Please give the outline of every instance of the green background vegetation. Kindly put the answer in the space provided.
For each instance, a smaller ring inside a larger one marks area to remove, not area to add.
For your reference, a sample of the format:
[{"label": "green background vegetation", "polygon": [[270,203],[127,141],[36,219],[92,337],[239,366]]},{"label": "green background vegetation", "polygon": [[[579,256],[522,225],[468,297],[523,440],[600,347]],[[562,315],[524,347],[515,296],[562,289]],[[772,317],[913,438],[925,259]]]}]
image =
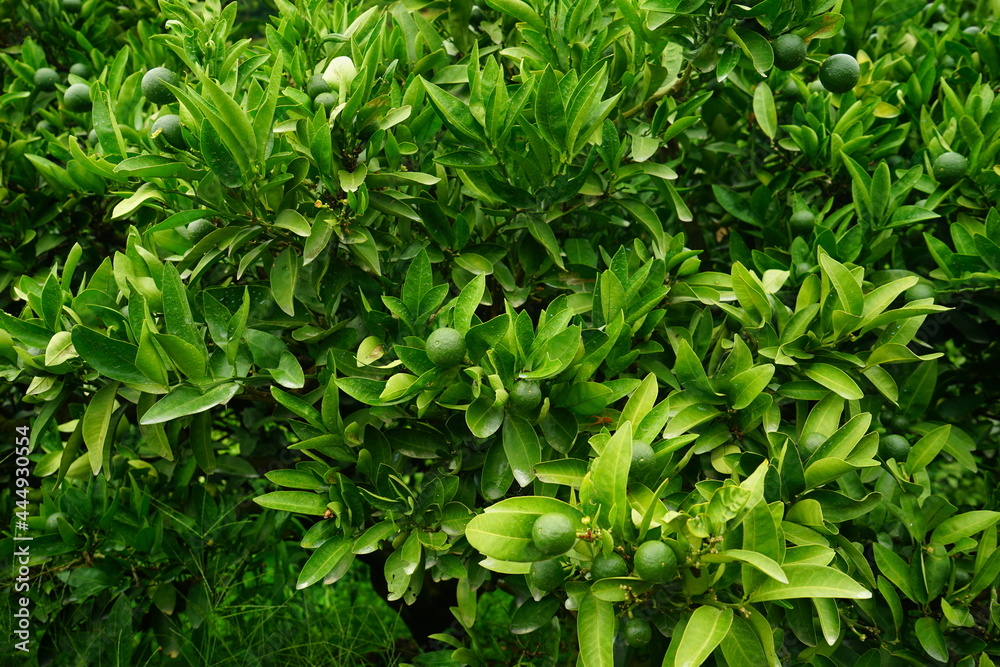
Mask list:
[{"label": "green background vegetation", "polygon": [[[25,664],[639,665],[991,665],[999,653],[997,459],[1000,190],[1000,6],[994,1],[486,0],[187,2],[46,1],[0,4],[0,374],[2,508],[30,515],[34,649]],[[29,426],[35,488],[18,494],[10,463],[17,431]],[[0,632],[10,637],[13,592],[5,580]],[[13,518],[0,543],[4,563],[14,554]]]}]

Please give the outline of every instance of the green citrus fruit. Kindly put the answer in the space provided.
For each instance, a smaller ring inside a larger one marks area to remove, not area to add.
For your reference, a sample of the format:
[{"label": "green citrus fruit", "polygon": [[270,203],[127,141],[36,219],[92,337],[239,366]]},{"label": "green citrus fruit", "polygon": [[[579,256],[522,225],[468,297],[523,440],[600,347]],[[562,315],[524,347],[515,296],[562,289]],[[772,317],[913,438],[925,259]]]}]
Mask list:
[{"label": "green citrus fruit", "polygon": [[208,234],[217,229],[208,219],[201,218],[192,222],[186,227],[187,235],[192,242],[196,243],[206,236]]},{"label": "green citrus fruit", "polygon": [[641,647],[647,645],[650,641],[652,636],[651,627],[647,621],[635,617],[628,619],[624,627],[624,634],[626,642],[633,647]]},{"label": "green citrus fruit", "polygon": [[141,83],[141,87],[144,97],[153,103],[162,105],[171,103],[176,99],[173,93],[163,84],[168,83],[176,86],[179,82],[175,73],[164,67],[159,67],[148,70],[143,77]]},{"label": "green citrus fruit", "polygon": [[953,184],[965,176],[968,169],[968,161],[966,157],[954,152],[946,152],[938,157],[933,164],[933,170],[935,178],[940,182],[946,184]]},{"label": "green citrus fruit", "polygon": [[84,112],[89,111],[92,106],[90,88],[87,84],[81,83],[71,85],[65,92],[63,99],[63,104],[68,111],[75,112]]},{"label": "green citrus fruit", "polygon": [[56,71],[47,67],[43,67],[36,70],[34,77],[34,82],[36,89],[43,91],[54,91],[60,78]]},{"label": "green citrus fruit", "polygon": [[797,35],[791,34],[785,34],[780,36],[773,41],[772,46],[774,53],[774,65],[780,69],[787,71],[795,69],[803,62],[806,56],[807,47],[803,39]]},{"label": "green citrus fruit", "polygon": [[599,554],[593,560],[591,566],[591,576],[592,580],[598,580],[611,577],[624,577],[628,575],[628,567],[624,559],[618,554],[613,552],[608,555]]},{"label": "green citrus fruit", "polygon": [[789,220],[792,231],[800,234],[809,232],[813,229],[815,222],[815,217],[809,210],[802,210],[793,213]]},{"label": "green citrus fruit", "polygon": [[655,463],[655,452],[652,448],[649,443],[639,440],[635,440],[632,444],[632,454],[630,468],[630,477],[637,479],[645,477],[652,469]]},{"label": "green citrus fruit", "polygon": [[811,433],[806,435],[800,440],[799,445],[800,450],[808,457],[815,453],[818,448],[826,441],[826,437],[819,433]]},{"label": "green citrus fruit", "polygon": [[839,94],[845,93],[851,90],[858,84],[860,77],[860,68],[856,59],[852,55],[840,53],[829,57],[821,64],[819,72],[819,79],[824,88],[832,93]]},{"label": "green citrus fruit", "polygon": [[40,132],[45,131],[54,134],[58,131],[57,127],[49,121],[43,119],[36,124],[36,131]]},{"label": "green citrus fruit", "polygon": [[88,139],[87,137],[88,144],[92,145],[96,145],[99,139],[96,130],[92,129],[88,134]]},{"label": "green citrus fruit", "polygon": [[896,435],[889,435],[880,439],[878,450],[881,457],[885,460],[892,458],[899,462],[905,461],[910,451],[911,446],[904,436]]},{"label": "green citrus fruit", "polygon": [[321,75],[313,75],[307,83],[306,91],[310,98],[314,99],[322,93],[330,93],[330,86]]},{"label": "green citrus fruit", "polygon": [[559,561],[554,559],[549,560],[533,562],[530,568],[528,578],[530,584],[535,588],[543,592],[547,593],[557,589],[565,582],[565,573]]},{"label": "green citrus fruit", "polygon": [[934,298],[936,295],[936,290],[933,285],[925,283],[919,283],[909,288],[905,293],[905,297],[907,301],[913,301],[921,299]]},{"label": "green citrus fruit", "polygon": [[86,79],[90,77],[92,73],[90,66],[85,63],[75,63],[70,68],[70,73],[76,76]]},{"label": "green citrus fruit", "polygon": [[46,528],[52,531],[58,530],[58,522],[60,518],[68,522],[68,517],[65,513],[61,512],[55,512],[47,517],[46,522]]},{"label": "green citrus fruit", "polygon": [[803,275],[810,273],[813,267],[807,262],[800,262],[795,265],[796,270],[798,274]]},{"label": "green citrus fruit", "polygon": [[910,426],[910,420],[903,415],[896,415],[891,422],[891,426],[894,430],[899,431],[903,431],[907,430]]},{"label": "green citrus fruit", "polygon": [[329,92],[325,92],[318,94],[314,100],[314,103],[317,109],[321,107],[324,108],[327,113],[336,106],[337,100],[336,96]]},{"label": "green citrus fruit", "polygon": [[62,0],[62,6],[64,11],[71,14],[80,13],[82,9],[82,0]]},{"label": "green citrus fruit", "polygon": [[645,581],[652,583],[662,583],[672,580],[677,574],[678,565],[676,556],[671,548],[663,542],[654,540],[645,542],[639,546],[634,555],[634,568],[635,574]]},{"label": "green citrus fruit", "polygon": [[440,367],[450,368],[462,362],[466,352],[466,346],[464,338],[461,333],[452,328],[445,327],[433,331],[428,337],[426,343],[426,352],[431,362]]},{"label": "green citrus fruit", "polygon": [[150,133],[151,138],[162,148],[177,148],[181,149],[187,146],[182,134],[179,115],[173,114],[168,114],[158,118],[153,124]]},{"label": "green citrus fruit", "polygon": [[532,536],[535,547],[544,554],[551,555],[563,554],[571,548],[577,539],[576,530],[571,519],[562,513],[550,513],[539,516],[532,527]]},{"label": "green citrus fruit", "polygon": [[534,409],[541,403],[542,397],[538,383],[534,381],[526,380],[520,380],[515,383],[510,393],[511,406],[520,411],[529,411]]}]

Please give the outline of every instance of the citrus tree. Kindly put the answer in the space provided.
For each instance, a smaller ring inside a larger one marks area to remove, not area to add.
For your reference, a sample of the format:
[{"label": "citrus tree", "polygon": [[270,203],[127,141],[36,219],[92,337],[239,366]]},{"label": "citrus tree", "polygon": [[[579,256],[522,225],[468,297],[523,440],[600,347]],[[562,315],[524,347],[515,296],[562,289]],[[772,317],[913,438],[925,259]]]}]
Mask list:
[{"label": "citrus tree", "polygon": [[[255,508],[217,540],[241,554],[281,542],[280,558],[296,571],[294,589],[337,584],[361,561],[425,647],[414,664],[769,665],[990,664],[998,649],[995,370],[1000,268],[998,49],[994,3],[670,0],[347,3],[280,0],[265,20],[242,26],[236,3],[164,1],[115,14],[109,2],[43,3],[61,33],[33,15],[20,18],[34,32],[0,56],[4,65],[2,206],[10,215],[0,338],[6,402],[32,405],[30,444],[43,491],[34,527],[46,569],[84,571],[70,585],[103,592],[91,606],[133,611],[128,628],[159,629],[128,646],[128,657],[148,658],[166,638],[203,626],[207,582],[161,567],[181,560],[176,540],[209,540],[221,501],[254,495]],[[149,594],[130,592],[138,562]],[[158,515],[149,509],[158,493],[171,494]],[[173,650],[197,663],[195,643]]]}]

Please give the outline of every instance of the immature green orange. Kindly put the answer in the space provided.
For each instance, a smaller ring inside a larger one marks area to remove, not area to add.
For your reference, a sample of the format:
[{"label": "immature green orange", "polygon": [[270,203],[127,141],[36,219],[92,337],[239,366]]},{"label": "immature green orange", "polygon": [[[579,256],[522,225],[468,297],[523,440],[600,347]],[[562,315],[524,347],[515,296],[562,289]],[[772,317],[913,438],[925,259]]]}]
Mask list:
[{"label": "immature green orange", "polygon": [[464,358],[466,351],[466,344],[463,335],[453,328],[445,327],[433,331],[428,337],[426,343],[426,352],[430,361],[439,367],[449,368],[458,365]]},{"label": "immature green orange", "polygon": [[179,115],[173,114],[167,114],[158,118],[153,124],[150,133],[151,138],[162,148],[170,149],[175,148],[182,149],[186,147],[186,144],[182,134]]},{"label": "immature green orange", "polygon": [[557,512],[540,515],[533,524],[532,533],[533,543],[538,550],[547,555],[561,555],[570,549],[576,541],[576,531],[571,519],[565,515]]},{"label": "immature green orange", "polygon": [[62,0],[62,6],[64,10],[68,13],[73,14],[80,13],[82,9],[83,0]]},{"label": "immature green orange", "polygon": [[542,401],[542,397],[538,383],[530,380],[518,380],[513,386],[510,393],[511,406],[520,411],[530,411],[537,407]]},{"label": "immature green orange", "polygon": [[306,84],[306,91],[310,98],[314,99],[322,93],[330,93],[330,86],[321,75],[313,75]]},{"label": "immature green orange", "polygon": [[626,642],[633,647],[641,647],[647,645],[650,641],[652,636],[651,627],[647,621],[633,617],[626,622],[624,628],[624,634]]},{"label": "immature green orange", "polygon": [[64,93],[63,104],[68,111],[75,112],[85,112],[90,110],[92,106],[90,87],[86,84],[82,83],[78,83],[70,86]]},{"label": "immature green orange", "polygon": [[628,567],[624,559],[618,554],[613,552],[607,555],[599,554],[593,559],[591,566],[591,577],[593,581],[611,577],[624,577],[628,575]]},{"label": "immature green orange", "polygon": [[528,580],[534,588],[547,593],[559,588],[565,582],[565,573],[562,566],[558,560],[553,559],[551,560],[537,561],[532,564],[529,571]]},{"label": "immature green orange", "polygon": [[789,221],[792,231],[798,234],[804,234],[812,230],[815,224],[815,217],[809,210],[801,210],[792,214]]},{"label": "immature green orange", "polygon": [[74,63],[70,68],[70,73],[76,76],[86,79],[90,77],[92,73],[91,69],[89,65],[81,62],[82,63]]},{"label": "immature green orange", "polygon": [[37,90],[49,92],[55,90],[56,86],[60,78],[56,71],[47,67],[43,67],[36,70],[34,77],[34,83]]},{"label": "immature green orange", "polygon": [[630,468],[630,477],[637,479],[645,477],[647,473],[651,471],[655,463],[655,452],[652,448],[649,443],[639,440],[635,440],[632,444],[632,454]]},{"label": "immature green orange", "polygon": [[154,103],[162,105],[172,103],[176,98],[174,94],[165,84],[178,85],[178,79],[175,73],[164,67],[157,67],[147,71],[143,77],[141,83],[141,89],[145,98]]},{"label": "immature green orange", "polygon": [[880,439],[878,450],[879,455],[885,460],[892,458],[898,462],[902,462],[906,460],[910,451],[911,446],[904,436],[896,435],[889,435]]},{"label": "immature green orange", "polygon": [[678,565],[676,556],[671,548],[665,543],[656,539],[642,543],[635,552],[633,561],[635,574],[645,581],[652,583],[664,583],[673,579],[677,573]]},{"label": "immature green orange", "polygon": [[336,96],[329,92],[322,92],[317,95],[314,100],[314,103],[317,109],[321,107],[328,113],[336,106],[337,100]]},{"label": "immature green orange", "polygon": [[905,293],[905,298],[908,302],[922,299],[933,298],[936,296],[936,290],[933,285],[926,283],[919,283],[909,288]]},{"label": "immature green orange", "polygon": [[947,185],[953,184],[966,175],[968,168],[968,161],[966,157],[956,152],[946,152],[938,157],[933,164],[934,177],[940,182]]},{"label": "immature green orange", "polygon": [[860,68],[856,59],[849,54],[839,53],[829,57],[821,64],[819,72],[819,79],[824,88],[832,93],[839,94],[845,93],[853,89],[858,83],[860,79]]},{"label": "immature green orange", "polygon": [[796,68],[805,60],[807,48],[803,39],[797,35],[789,33],[780,36],[773,41],[772,46],[774,54],[774,65],[782,70],[788,71]]}]

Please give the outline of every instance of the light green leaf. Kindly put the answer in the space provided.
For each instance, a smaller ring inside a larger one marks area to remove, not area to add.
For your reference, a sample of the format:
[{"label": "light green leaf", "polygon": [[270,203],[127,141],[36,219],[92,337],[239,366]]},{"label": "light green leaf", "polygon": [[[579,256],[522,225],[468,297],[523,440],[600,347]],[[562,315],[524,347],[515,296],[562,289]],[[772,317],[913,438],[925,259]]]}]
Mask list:
[{"label": "light green leaf", "polygon": [[533,426],[524,418],[514,415],[508,415],[504,421],[502,434],[504,450],[516,481],[520,486],[525,487],[534,479],[534,466],[541,461],[541,449],[538,438]]},{"label": "light green leaf", "polygon": [[963,538],[972,536],[986,529],[1000,521],[1000,512],[983,510],[977,510],[951,517],[943,522],[934,529],[930,540],[932,544],[952,544]]},{"label": "light green leaf", "polygon": [[617,629],[613,603],[601,600],[588,592],[581,601],[577,619],[577,625],[581,667],[614,667],[614,639]]},{"label": "light green leaf", "polygon": [[83,418],[83,438],[88,450],[89,460],[93,474],[96,475],[100,472],[104,458],[104,451],[110,434],[109,430],[113,414],[116,407],[116,398],[119,387],[119,382],[112,382],[105,385],[98,390],[89,403]]},{"label": "light green leaf", "polygon": [[675,667],[698,667],[707,659],[728,633],[733,621],[733,613],[731,609],[703,605],[694,611],[685,627],[676,652]]},{"label": "light green leaf", "polygon": [[318,516],[324,515],[327,509],[327,501],[318,494],[304,491],[277,491],[253,498],[258,505],[266,508],[281,511]]},{"label": "light green leaf", "polygon": [[762,81],[757,86],[754,92],[753,101],[754,113],[758,123],[765,134],[768,138],[773,139],[777,131],[777,118],[772,91],[766,82]]},{"label": "light green leaf", "polygon": [[788,579],[787,585],[772,578],[764,582],[750,597],[751,602],[804,598],[822,598],[868,599],[872,594],[846,574],[835,568],[809,564],[792,564],[782,567]]},{"label": "light green leaf", "polygon": [[146,425],[160,423],[206,411],[216,406],[227,402],[238,393],[240,386],[235,383],[226,383],[203,392],[194,386],[178,386],[161,399],[140,418],[140,423]]},{"label": "light green leaf", "polygon": [[863,398],[864,394],[858,385],[846,372],[839,368],[826,363],[816,363],[814,364],[804,365],[800,368],[806,376],[842,397],[848,400],[859,400]]},{"label": "light green leaf", "polygon": [[343,536],[338,536],[327,541],[314,552],[303,566],[296,584],[296,589],[301,590],[321,580],[346,556],[350,555],[353,540]]}]

